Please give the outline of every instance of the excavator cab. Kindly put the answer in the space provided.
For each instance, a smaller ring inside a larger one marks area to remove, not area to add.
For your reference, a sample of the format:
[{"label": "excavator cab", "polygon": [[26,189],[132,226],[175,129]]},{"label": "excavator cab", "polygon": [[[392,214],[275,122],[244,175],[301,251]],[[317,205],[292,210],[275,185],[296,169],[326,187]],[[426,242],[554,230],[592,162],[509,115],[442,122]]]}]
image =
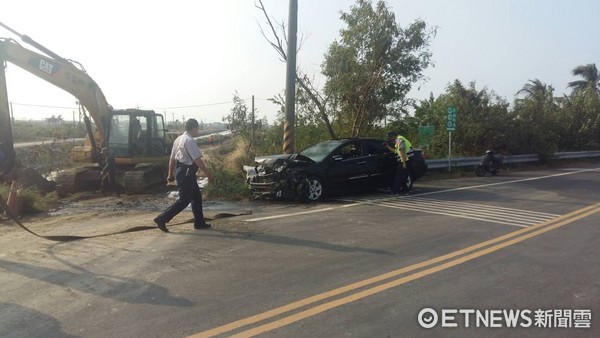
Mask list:
[{"label": "excavator cab", "polygon": [[[172,146],[169,139],[164,137],[166,133],[163,116],[151,110],[126,109],[122,110],[111,110],[103,121],[104,129],[104,138],[97,138],[100,142],[90,140],[89,134],[84,146],[74,146],[74,154],[84,154],[79,156],[74,156],[75,159],[91,159],[92,144],[99,144],[108,148],[109,152],[114,158],[116,166],[116,180],[125,193],[144,193],[157,186],[164,185],[167,171],[168,156]],[[99,188],[100,172],[104,161],[102,157],[98,165],[61,171],[56,179],[58,195],[64,195],[68,193]]]},{"label": "excavator cab", "polygon": [[118,110],[111,112],[109,119],[106,144],[116,158],[131,158],[135,162],[139,162],[136,159],[148,157],[158,157],[167,155],[168,148],[165,143],[165,129],[163,117],[150,110],[137,110],[129,109],[127,110]]}]

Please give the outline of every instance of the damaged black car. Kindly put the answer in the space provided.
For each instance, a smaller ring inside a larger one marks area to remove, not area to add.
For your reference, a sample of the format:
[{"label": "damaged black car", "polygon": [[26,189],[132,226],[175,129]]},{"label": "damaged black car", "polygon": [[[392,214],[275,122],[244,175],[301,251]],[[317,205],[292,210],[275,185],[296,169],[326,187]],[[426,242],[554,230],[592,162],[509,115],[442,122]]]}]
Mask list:
[{"label": "damaged black car", "polygon": [[[256,198],[282,198],[306,201],[318,201],[326,195],[331,193],[351,190],[376,190],[380,188],[389,188],[393,181],[397,164],[396,156],[384,147],[384,140],[371,138],[355,138],[351,139],[335,139],[321,142],[309,147],[297,154],[277,155],[257,157],[254,166],[244,166],[252,196]],[[414,150],[413,155],[413,172],[409,178],[409,187],[417,179],[423,176],[427,170],[427,166],[420,150]]]}]

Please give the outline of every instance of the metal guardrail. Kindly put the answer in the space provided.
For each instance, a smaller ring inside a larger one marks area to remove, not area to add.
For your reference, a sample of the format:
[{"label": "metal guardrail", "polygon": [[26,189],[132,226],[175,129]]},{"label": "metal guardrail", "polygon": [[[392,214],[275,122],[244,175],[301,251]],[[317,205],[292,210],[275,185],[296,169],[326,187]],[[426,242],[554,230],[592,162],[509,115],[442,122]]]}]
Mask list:
[{"label": "metal guardrail", "polygon": [[[558,152],[554,154],[554,158],[559,160],[572,159],[579,159],[600,157],[600,151],[580,151],[578,152]],[[539,161],[539,155],[535,154],[529,154],[525,155],[521,155],[503,156],[503,164],[526,163],[530,163]],[[450,163],[451,167],[466,167],[475,166],[480,163],[482,156],[480,157],[471,157],[451,158]],[[448,168],[449,162],[448,158],[444,159],[435,159],[427,160],[428,168],[431,169],[439,169]]]}]

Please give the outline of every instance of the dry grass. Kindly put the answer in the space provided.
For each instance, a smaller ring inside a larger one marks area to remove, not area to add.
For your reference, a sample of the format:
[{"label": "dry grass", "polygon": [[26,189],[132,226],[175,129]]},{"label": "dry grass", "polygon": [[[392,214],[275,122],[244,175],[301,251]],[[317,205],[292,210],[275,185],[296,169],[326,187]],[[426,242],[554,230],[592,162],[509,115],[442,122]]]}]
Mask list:
[{"label": "dry grass", "polygon": [[252,165],[254,162],[255,155],[250,149],[250,143],[248,140],[241,138],[235,138],[234,141],[234,146],[233,151],[226,156],[223,160],[223,167],[227,170],[233,172],[241,172],[243,165]]},{"label": "dry grass", "polygon": [[238,200],[248,198],[249,194],[248,186],[246,182],[245,173],[242,168],[245,165],[254,164],[254,155],[249,149],[249,142],[243,138],[237,137],[223,146],[207,151],[207,159],[208,165],[215,175],[215,182],[207,186],[206,191],[207,195],[211,198],[234,200]]}]

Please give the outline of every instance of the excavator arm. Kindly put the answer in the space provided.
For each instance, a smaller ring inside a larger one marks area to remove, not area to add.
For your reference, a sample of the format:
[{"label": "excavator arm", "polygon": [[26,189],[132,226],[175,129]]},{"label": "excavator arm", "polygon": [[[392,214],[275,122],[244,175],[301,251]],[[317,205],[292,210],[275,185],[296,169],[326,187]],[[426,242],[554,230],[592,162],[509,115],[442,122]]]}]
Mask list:
[{"label": "excavator arm", "polygon": [[[60,88],[70,93],[78,99],[80,104],[85,107],[94,121],[100,136],[101,140],[97,140],[101,144],[105,137],[104,133],[106,120],[109,114],[112,109],[106,100],[105,96],[96,83],[84,70],[77,67],[71,62],[62,58],[53,58],[37,53],[22,46],[15,40],[8,38],[0,38],[0,60],[7,61]],[[0,93],[4,97],[6,94]]]},{"label": "excavator arm", "polygon": [[48,181],[33,169],[24,166],[18,161],[14,147],[12,131],[12,123],[9,111],[9,105],[6,84],[5,71],[6,61],[0,59],[0,66],[3,66],[0,70],[0,183],[15,181],[18,177],[24,186],[35,186],[41,191],[49,192],[55,189],[55,182]]},{"label": "excavator arm", "polygon": [[[100,163],[99,147],[107,147],[117,166],[117,181],[121,180],[126,192],[140,192],[150,186],[164,183],[165,169],[173,139],[167,139],[163,116],[151,110],[128,109],[122,110],[115,110],[108,104],[104,95],[96,83],[79,63],[61,57],[25,35],[21,35],[0,22],[1,26],[20,36],[21,39],[41,53],[25,48],[12,38],[0,38],[0,64],[4,66],[9,62],[50,83],[73,95],[90,115],[97,129],[93,132],[88,117],[84,116],[88,130],[88,136],[83,146],[74,146],[72,152],[73,162]],[[15,160],[4,69],[0,78],[0,166],[8,166]],[[100,172],[97,166],[77,168],[62,171],[56,179],[57,191],[67,192],[94,188],[99,184]]]},{"label": "excavator arm", "polygon": [[7,97],[7,92],[4,69],[4,63],[1,63],[2,68],[0,71],[0,182],[2,182],[4,177],[13,167],[16,159],[13,142],[12,129],[12,125],[9,110],[9,103]]}]

